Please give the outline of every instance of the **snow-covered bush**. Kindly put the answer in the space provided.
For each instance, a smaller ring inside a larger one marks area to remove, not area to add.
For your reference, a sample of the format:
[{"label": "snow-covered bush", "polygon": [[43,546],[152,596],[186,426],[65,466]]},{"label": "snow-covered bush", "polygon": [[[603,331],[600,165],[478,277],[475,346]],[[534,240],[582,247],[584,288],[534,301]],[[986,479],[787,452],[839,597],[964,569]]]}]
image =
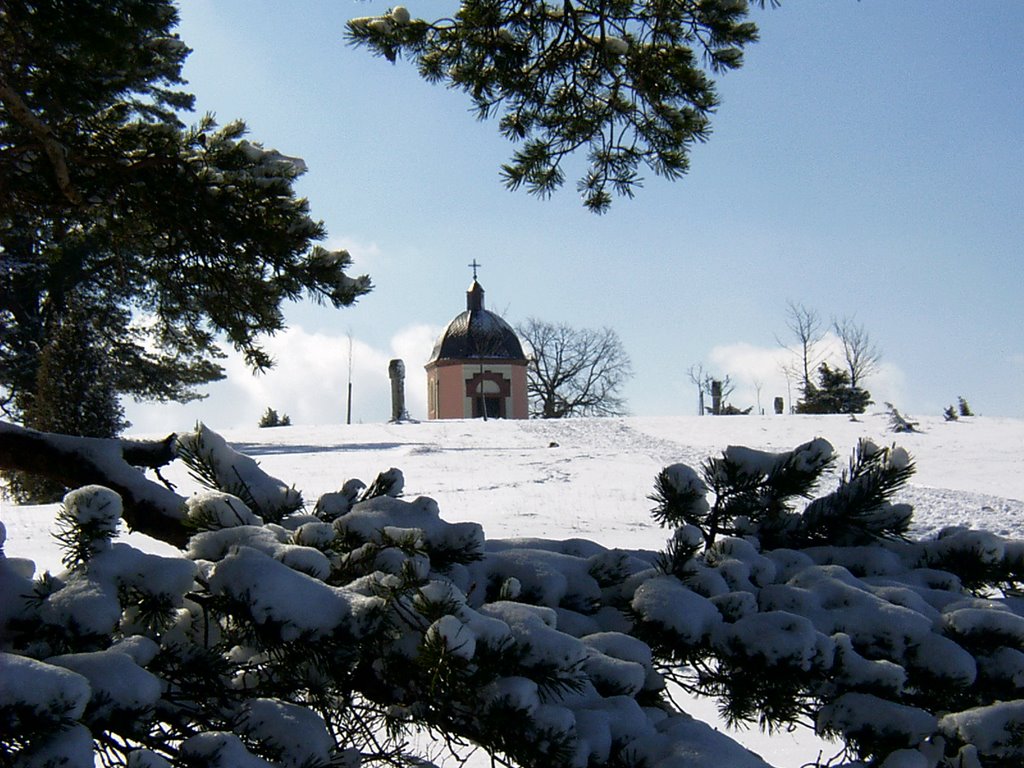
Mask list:
[{"label": "snow-covered bush", "polygon": [[[694,526],[699,530],[706,546],[711,547],[720,536],[754,536],[764,548],[799,547],[822,543],[839,544],[862,544],[885,538],[899,538],[907,529],[911,509],[903,505],[892,505],[887,502],[914,472],[907,452],[900,448],[880,448],[869,440],[861,440],[837,490],[813,501],[800,512],[795,512],[796,501],[810,498],[823,473],[835,463],[834,449],[826,440],[819,438],[784,453],[770,453],[732,445],[719,457],[706,460],[700,474],[685,465],[671,465],[657,476],[652,500],[658,503],[652,514],[662,525],[671,527]],[[705,496],[710,489],[715,495],[711,505]]]},{"label": "snow-covered bush", "polygon": [[665,552],[619,551],[584,540],[487,540],[476,523],[446,523],[430,498],[401,499],[402,473],[389,469],[369,486],[352,480],[307,510],[279,511],[291,492],[204,428],[182,442],[218,468],[207,479],[244,477],[249,493],[264,500],[259,512],[221,487],[191,498],[183,517],[193,533],[182,558],[148,555],[114,540],[122,501],[100,485],[67,495],[60,526],[67,571],[35,577],[31,563],[0,557],[0,765],[92,765],[95,758],[117,765],[334,766],[393,764],[405,748],[407,729],[416,725],[452,741],[469,740],[516,765],[670,767],[697,764],[763,768],[766,763],[672,704],[673,685],[718,698],[727,718],[778,729],[802,722],[842,741],[846,757],[881,766],[996,766],[1024,761],[1024,605],[1004,586],[1018,583],[1024,545],[986,533],[955,528],[924,542],[905,538],[907,511],[888,500],[914,467],[904,451],[861,442],[836,491],[796,508],[833,460],[832,447],[820,439],[778,455],[732,447],[698,472],[677,464],[658,476],[656,519],[676,529]]},{"label": "snow-covered bush", "polygon": [[777,455],[733,446],[704,465],[701,475],[680,464],[666,469],[657,477],[654,518],[677,529],[658,565],[664,576],[644,582],[633,596],[635,632],[655,650],[655,668],[691,691],[721,698],[724,715],[732,722],[758,721],[765,728],[783,728],[799,721],[813,724],[819,733],[843,740],[850,755],[881,765],[1001,765],[1024,759],[1024,719],[1016,706],[1002,705],[990,714],[984,709],[999,702],[1024,703],[1024,605],[1016,591],[1024,579],[1024,544],[981,531],[950,527],[931,540],[909,541],[910,507],[889,501],[915,470],[910,456],[900,447],[883,448],[862,439],[836,489],[796,509],[795,499],[807,498],[832,460],[832,446],[818,440]]},{"label": "snow-covered bush", "polygon": [[889,415],[891,431],[898,433],[909,433],[918,431],[916,422],[910,420],[900,413],[898,409],[890,403],[886,402],[885,405]]}]

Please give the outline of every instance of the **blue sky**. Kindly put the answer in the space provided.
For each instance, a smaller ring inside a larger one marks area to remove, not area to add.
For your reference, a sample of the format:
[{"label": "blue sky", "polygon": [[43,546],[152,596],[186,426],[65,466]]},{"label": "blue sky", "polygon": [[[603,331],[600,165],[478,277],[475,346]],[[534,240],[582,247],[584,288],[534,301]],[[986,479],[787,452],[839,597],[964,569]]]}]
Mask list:
[{"label": "blue sky", "polygon": [[[635,200],[616,200],[606,216],[591,215],[579,204],[570,167],[566,189],[545,201],[503,189],[497,171],[512,151],[493,123],[476,121],[463,95],[423,82],[407,62],[389,63],[346,45],[342,32],[347,18],[383,12],[388,3],[335,1],[272,3],[232,0],[182,1],[180,36],[194,51],[184,70],[199,113],[213,111],[221,123],[243,117],[253,140],[306,160],[309,170],[298,186],[330,233],[328,244],[346,247],[377,287],[354,307],[336,312],[304,302],[287,308],[291,329],[267,344],[280,360],[278,370],[253,380],[238,360],[228,360],[229,380],[211,386],[209,400],[187,406],[129,406],[129,417],[140,432],[184,428],[197,418],[220,428],[253,424],[268,405],[303,422],[343,421],[350,348],[355,422],[388,419],[387,360],[405,358],[411,416],[425,418],[421,369],[436,335],[463,306],[475,258],[489,306],[514,324],[531,316],[581,327],[611,326],[620,334],[636,371],[625,392],[633,414],[654,416],[693,413],[697,398],[685,372],[694,363],[735,380],[734,404],[754,406],[758,380],[763,407],[788,388],[779,370],[787,300],[816,309],[824,318],[855,316],[882,349],[884,366],[866,385],[880,402],[889,400],[910,414],[938,413],[962,394],[978,413],[1024,417],[1024,55],[1024,2],[992,0],[967,4],[945,0],[784,1],[781,8],[753,11],[762,39],[747,51],[744,67],[717,80],[722,100],[709,142],[693,149],[690,174],[674,184],[650,176]],[[440,15],[449,2],[408,3],[413,15]]]}]

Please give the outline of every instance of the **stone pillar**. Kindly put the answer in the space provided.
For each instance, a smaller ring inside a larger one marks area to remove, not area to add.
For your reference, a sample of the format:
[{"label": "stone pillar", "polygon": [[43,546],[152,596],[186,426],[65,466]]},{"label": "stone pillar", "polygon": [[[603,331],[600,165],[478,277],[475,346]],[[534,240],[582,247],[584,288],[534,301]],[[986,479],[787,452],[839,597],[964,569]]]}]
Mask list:
[{"label": "stone pillar", "polygon": [[405,369],[404,362],[400,359],[392,359],[389,364],[389,375],[391,382],[392,416],[391,422],[400,422],[409,418],[408,414],[406,410],[404,388]]},{"label": "stone pillar", "polygon": [[722,381],[718,380],[711,380],[712,411],[713,415],[720,415],[722,406]]}]

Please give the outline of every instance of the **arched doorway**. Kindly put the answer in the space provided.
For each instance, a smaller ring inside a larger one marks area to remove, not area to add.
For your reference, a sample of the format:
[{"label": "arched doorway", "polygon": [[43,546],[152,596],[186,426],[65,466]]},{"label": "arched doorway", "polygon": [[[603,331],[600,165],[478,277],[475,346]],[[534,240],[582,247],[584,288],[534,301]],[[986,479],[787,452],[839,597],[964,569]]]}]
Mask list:
[{"label": "arched doorway", "polygon": [[511,392],[511,382],[500,374],[489,371],[481,371],[466,381],[466,396],[472,400],[472,418],[507,418],[506,400]]}]

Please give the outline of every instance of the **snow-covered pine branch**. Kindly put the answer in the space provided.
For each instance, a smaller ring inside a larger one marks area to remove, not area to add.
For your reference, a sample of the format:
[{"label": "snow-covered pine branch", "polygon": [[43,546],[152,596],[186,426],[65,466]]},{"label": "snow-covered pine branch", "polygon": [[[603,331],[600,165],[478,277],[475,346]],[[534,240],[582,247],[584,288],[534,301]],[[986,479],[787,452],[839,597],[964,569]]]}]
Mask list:
[{"label": "snow-covered pine branch", "polygon": [[[325,765],[329,759],[373,759],[375,750],[362,725],[369,718],[399,730],[412,722],[471,739],[521,764],[598,765],[631,752],[661,765],[681,746],[672,731],[689,734],[684,743],[742,759],[733,764],[760,768],[767,765],[709,727],[669,710],[646,711],[642,698],[657,697],[661,684],[643,644],[585,614],[600,603],[601,588],[588,570],[608,553],[594,544],[583,554],[520,546],[486,555],[480,526],[442,522],[434,502],[379,496],[357,504],[331,526],[301,512],[285,517],[280,525],[237,524],[195,534],[185,560],[145,555],[125,545],[97,546],[88,560],[33,586],[23,565],[1,568],[4,596],[26,595],[4,604],[2,678],[34,675],[50,684],[2,691],[0,714],[15,727],[4,747],[27,759],[44,753],[80,763],[92,759],[93,748],[115,761],[141,749],[148,760],[204,757],[219,765],[259,757],[275,765]],[[94,509],[111,492],[86,488],[67,502],[76,509]],[[449,562],[435,571],[430,551],[476,553],[464,563]],[[334,545],[353,531],[365,542],[353,549]],[[136,681],[147,694],[132,693],[117,680]],[[629,572],[646,570],[647,562],[634,560]],[[301,719],[301,740],[288,727]],[[375,548],[372,560],[359,551],[369,544]],[[261,728],[252,727],[252,711],[259,711]],[[564,632],[575,620],[580,632]]]},{"label": "snow-covered pine branch", "polygon": [[[515,765],[672,767],[697,763],[762,768],[768,764],[672,704],[672,685],[717,697],[728,718],[782,729],[800,721],[842,741],[848,757],[887,768],[1014,765],[1024,758],[1024,611],[1017,597],[997,587],[1019,583],[1024,569],[1024,544],[984,532],[953,528],[923,542],[875,535],[853,546],[794,538],[787,547],[764,547],[752,495],[742,536],[721,531],[710,543],[684,514],[658,517],[677,528],[667,553],[613,550],[585,540],[487,540],[478,524],[445,522],[430,498],[400,499],[401,474],[391,469],[368,489],[356,480],[321,498],[311,514],[297,508],[269,524],[238,498],[217,490],[195,495],[185,507],[191,538],[184,558],[150,556],[112,539],[121,499],[104,487],[83,488],[65,499],[66,572],[34,578],[31,562],[0,558],[0,747],[18,762],[92,765],[95,753],[110,763],[155,766],[195,760],[211,765],[372,765],[400,758],[408,727],[427,727],[450,742],[472,741]],[[815,440],[789,453],[765,454],[732,448],[723,457],[766,485],[760,504],[801,522],[795,501],[831,460],[831,446]],[[839,489],[859,481],[891,490],[894,476],[868,469],[907,470],[908,456],[862,445]],[[658,483],[685,496],[683,510],[703,514],[704,480],[679,465],[663,473]],[[836,515],[855,494],[840,491],[826,496]],[[216,453],[229,466],[250,467],[224,446]],[[219,445],[216,434],[205,429],[200,441]]]},{"label": "snow-covered pine branch", "polygon": [[302,497],[299,492],[261,470],[255,460],[232,449],[222,437],[202,424],[197,424],[194,431],[178,437],[174,445],[175,455],[188,466],[194,479],[204,485],[236,496],[244,501],[251,510],[269,522],[277,522],[285,515],[303,507]]},{"label": "snow-covered pine branch", "polygon": [[99,438],[77,437],[36,431],[0,421],[0,468],[34,473],[56,480],[69,487],[99,483],[116,491],[122,499],[125,520],[131,528],[180,546],[188,539],[183,525],[185,500],[163,484],[148,480],[139,468],[160,468],[174,459],[173,447],[174,434],[162,441],[149,442]]}]

